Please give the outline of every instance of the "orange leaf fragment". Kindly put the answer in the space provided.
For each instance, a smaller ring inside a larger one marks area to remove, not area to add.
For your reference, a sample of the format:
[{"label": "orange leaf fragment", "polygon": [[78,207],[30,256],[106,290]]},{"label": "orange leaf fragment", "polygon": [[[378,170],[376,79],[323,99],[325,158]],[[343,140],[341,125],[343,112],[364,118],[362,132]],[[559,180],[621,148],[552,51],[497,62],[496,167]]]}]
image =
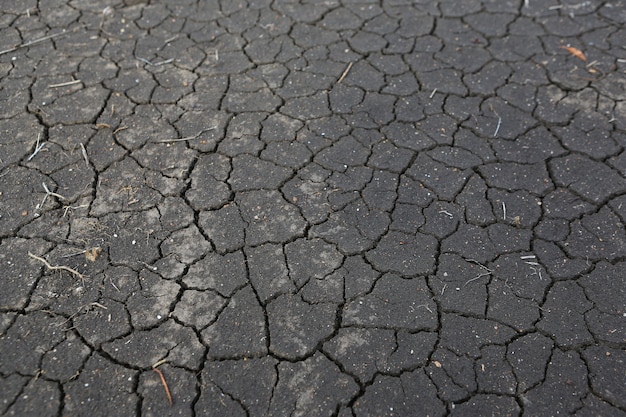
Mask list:
[{"label": "orange leaf fragment", "polygon": [[574,47],[568,46],[561,46],[561,48],[566,50],[571,54],[576,57],[582,60],[582,61],[586,61],[587,59],[584,53],[580,50]]}]

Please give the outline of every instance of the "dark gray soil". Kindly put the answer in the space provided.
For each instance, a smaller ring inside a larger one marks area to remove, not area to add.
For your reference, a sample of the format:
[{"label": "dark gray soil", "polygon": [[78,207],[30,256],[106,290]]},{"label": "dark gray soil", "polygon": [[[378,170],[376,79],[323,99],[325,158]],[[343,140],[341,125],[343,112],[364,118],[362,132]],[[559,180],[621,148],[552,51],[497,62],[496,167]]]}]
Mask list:
[{"label": "dark gray soil", "polygon": [[626,416],[626,0],[325,0],[6,0],[0,4],[0,415],[14,416],[529,416]]}]

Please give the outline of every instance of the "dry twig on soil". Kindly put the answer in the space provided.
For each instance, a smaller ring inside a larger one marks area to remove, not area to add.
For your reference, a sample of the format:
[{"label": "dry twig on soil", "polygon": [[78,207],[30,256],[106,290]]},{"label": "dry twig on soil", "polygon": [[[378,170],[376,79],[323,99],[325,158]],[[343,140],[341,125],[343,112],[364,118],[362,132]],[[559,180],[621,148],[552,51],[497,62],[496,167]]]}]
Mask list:
[{"label": "dry twig on soil", "polygon": [[81,83],[83,82],[80,80],[72,80],[74,81],[70,81],[56,84],[52,84],[48,85],[48,88],[56,88],[68,86]]},{"label": "dry twig on soil", "polygon": [[199,137],[202,133],[213,130],[217,129],[217,126],[212,126],[210,127],[202,130],[195,135],[181,138],[177,138],[160,140],[154,141],[154,143],[169,143],[185,141],[193,140]]},{"label": "dry twig on soil", "polygon": [[37,140],[35,145],[35,149],[33,153],[28,157],[27,161],[30,161],[42,150],[46,143],[44,142],[40,144],[40,140],[41,134],[40,132],[37,137]]},{"label": "dry twig on soil", "polygon": [[353,62],[349,62],[349,63],[346,68],[341,75],[337,82],[337,84],[340,84],[346,77],[348,73],[352,67],[353,66]]},{"label": "dry twig on soil", "polygon": [[174,405],[173,404],[173,399],[167,383],[163,374],[157,367],[161,364],[165,362],[166,361],[159,361],[153,365],[153,370],[159,375],[161,382],[163,386],[169,402],[170,406]]},{"label": "dry twig on soil", "polygon": [[81,143],[80,143],[82,155],[85,161],[87,167],[89,167],[89,161],[88,157],[87,152],[83,144]]},{"label": "dry twig on soil", "polygon": [[8,49],[0,51],[0,56],[17,50],[23,48],[42,42],[46,40],[55,38],[63,35],[67,33],[64,29],[62,32],[46,36],[24,43],[20,44]]},{"label": "dry twig on soil", "polygon": [[39,205],[36,206],[37,209],[43,209],[43,207],[49,196],[53,196],[59,198],[63,200],[66,200],[66,198],[59,194],[54,192],[51,192],[45,183],[41,183],[46,193],[42,201]]}]

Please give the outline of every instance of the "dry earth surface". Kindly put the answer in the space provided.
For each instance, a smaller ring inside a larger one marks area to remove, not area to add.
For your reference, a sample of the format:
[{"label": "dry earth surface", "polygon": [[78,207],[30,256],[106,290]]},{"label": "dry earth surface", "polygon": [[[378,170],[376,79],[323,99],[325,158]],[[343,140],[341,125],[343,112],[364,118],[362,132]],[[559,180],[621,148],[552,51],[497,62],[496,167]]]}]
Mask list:
[{"label": "dry earth surface", "polygon": [[626,416],[626,2],[622,0],[360,0],[0,0],[0,415],[15,416],[555,416]]}]

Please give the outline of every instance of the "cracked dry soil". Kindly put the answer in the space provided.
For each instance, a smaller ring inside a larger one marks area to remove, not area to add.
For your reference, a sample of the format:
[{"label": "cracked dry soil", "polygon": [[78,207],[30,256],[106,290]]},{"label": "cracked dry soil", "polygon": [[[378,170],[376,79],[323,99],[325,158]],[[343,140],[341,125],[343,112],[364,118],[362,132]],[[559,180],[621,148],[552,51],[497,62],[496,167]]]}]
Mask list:
[{"label": "cracked dry soil", "polygon": [[384,0],[380,1],[210,0],[0,0],[0,415],[15,416],[509,416],[626,416],[626,51],[625,0]]}]

